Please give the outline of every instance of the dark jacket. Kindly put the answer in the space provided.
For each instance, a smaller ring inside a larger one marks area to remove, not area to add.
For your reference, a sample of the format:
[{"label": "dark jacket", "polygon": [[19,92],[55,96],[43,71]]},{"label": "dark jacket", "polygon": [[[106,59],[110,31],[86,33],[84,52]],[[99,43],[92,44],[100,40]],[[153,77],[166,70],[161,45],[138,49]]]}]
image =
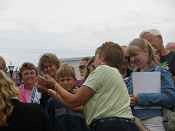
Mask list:
[{"label": "dark jacket", "polygon": [[20,102],[16,99],[12,99],[12,102],[14,106],[14,109],[12,113],[9,117],[7,123],[8,125],[0,128],[0,131],[29,131],[52,131],[50,126],[48,116],[45,112],[41,110],[40,105],[35,104],[23,103]]},{"label": "dark jacket", "polygon": [[51,122],[53,127],[55,130],[56,131],[88,131],[88,127],[87,126],[84,118],[82,114],[78,113],[73,111],[67,107],[62,103],[58,101],[51,98],[48,102],[48,110],[50,121]]}]

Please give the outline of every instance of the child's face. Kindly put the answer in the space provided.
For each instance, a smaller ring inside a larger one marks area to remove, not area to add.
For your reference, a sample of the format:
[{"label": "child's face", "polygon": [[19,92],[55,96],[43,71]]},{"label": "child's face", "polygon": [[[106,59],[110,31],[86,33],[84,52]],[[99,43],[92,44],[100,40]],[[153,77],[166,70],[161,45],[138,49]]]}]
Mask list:
[{"label": "child's face", "polygon": [[76,84],[76,80],[71,76],[63,76],[65,77],[60,77],[58,81],[61,86],[65,89],[69,91],[74,88],[75,88]]}]

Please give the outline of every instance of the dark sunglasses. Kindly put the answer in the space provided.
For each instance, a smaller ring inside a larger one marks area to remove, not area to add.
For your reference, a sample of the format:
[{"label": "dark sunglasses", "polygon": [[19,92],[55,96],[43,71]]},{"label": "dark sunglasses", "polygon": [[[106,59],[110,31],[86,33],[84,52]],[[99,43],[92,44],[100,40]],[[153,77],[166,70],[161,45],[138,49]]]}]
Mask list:
[{"label": "dark sunglasses", "polygon": [[85,69],[87,67],[85,65],[81,65],[80,64],[79,69]]}]

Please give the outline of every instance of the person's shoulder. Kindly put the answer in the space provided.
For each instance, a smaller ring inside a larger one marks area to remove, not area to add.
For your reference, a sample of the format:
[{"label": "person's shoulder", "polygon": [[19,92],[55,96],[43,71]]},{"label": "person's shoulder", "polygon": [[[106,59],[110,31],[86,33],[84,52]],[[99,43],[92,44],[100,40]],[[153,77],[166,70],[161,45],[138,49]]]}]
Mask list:
[{"label": "person's shoulder", "polygon": [[174,51],[170,51],[165,57],[169,57],[167,58],[171,57],[172,59],[172,56],[175,60],[175,52]]},{"label": "person's shoulder", "polygon": [[153,67],[153,71],[161,71],[159,72],[166,70],[167,70],[164,66],[160,65],[156,65]]},{"label": "person's shoulder", "polygon": [[30,116],[31,115],[39,114],[37,115],[41,114],[42,110],[41,106],[39,104],[31,103],[27,103],[17,102],[19,103],[15,105],[16,108],[19,113],[20,111],[21,115],[23,114],[28,115]]},{"label": "person's shoulder", "polygon": [[23,108],[30,112],[40,112],[41,110],[41,106],[35,103],[27,103],[23,105]]},{"label": "person's shoulder", "polygon": [[105,75],[109,73],[111,69],[112,68],[106,65],[100,65],[90,74],[99,74],[101,76]]},{"label": "person's shoulder", "polygon": [[166,74],[170,74],[169,70],[165,67],[159,66],[161,65],[156,65],[154,69],[154,71],[158,71],[162,74],[160,75]]},{"label": "person's shoulder", "polygon": [[40,111],[41,108],[39,104],[33,103],[22,103],[23,107],[24,108],[28,109],[33,108],[31,109],[38,110],[39,109]]},{"label": "person's shoulder", "polygon": [[114,70],[114,68],[107,65],[101,65],[96,68],[98,70],[107,71]]},{"label": "person's shoulder", "polygon": [[97,66],[95,70],[90,73],[92,76],[92,74],[96,74],[99,73],[97,74],[104,72],[106,70],[106,66],[104,65],[100,65],[98,66]]},{"label": "person's shoulder", "polygon": [[175,51],[170,51],[169,54],[171,55],[175,55]]},{"label": "person's shoulder", "polygon": [[104,65],[101,65],[97,66],[96,70],[104,69],[108,66]]},{"label": "person's shoulder", "polygon": [[174,62],[175,62],[175,51],[171,51],[171,56]]}]

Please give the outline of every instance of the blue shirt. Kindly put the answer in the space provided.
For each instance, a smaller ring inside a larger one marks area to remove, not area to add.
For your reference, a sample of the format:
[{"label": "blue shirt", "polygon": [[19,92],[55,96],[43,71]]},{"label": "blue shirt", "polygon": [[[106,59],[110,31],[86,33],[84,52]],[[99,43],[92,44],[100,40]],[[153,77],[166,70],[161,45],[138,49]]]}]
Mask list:
[{"label": "blue shirt", "polygon": [[[170,72],[167,70],[163,68],[158,65],[156,65],[146,71],[144,72],[160,72],[161,74],[161,89],[160,93],[142,93],[138,94],[138,102],[133,109],[133,114],[143,120],[144,119],[146,119],[157,116],[161,116],[162,114],[161,110],[163,109],[161,107],[169,108],[173,108],[175,105],[175,89],[173,80]],[[132,77],[130,77],[126,80],[125,81],[128,88],[129,94],[131,95],[133,94],[133,90]]]}]

